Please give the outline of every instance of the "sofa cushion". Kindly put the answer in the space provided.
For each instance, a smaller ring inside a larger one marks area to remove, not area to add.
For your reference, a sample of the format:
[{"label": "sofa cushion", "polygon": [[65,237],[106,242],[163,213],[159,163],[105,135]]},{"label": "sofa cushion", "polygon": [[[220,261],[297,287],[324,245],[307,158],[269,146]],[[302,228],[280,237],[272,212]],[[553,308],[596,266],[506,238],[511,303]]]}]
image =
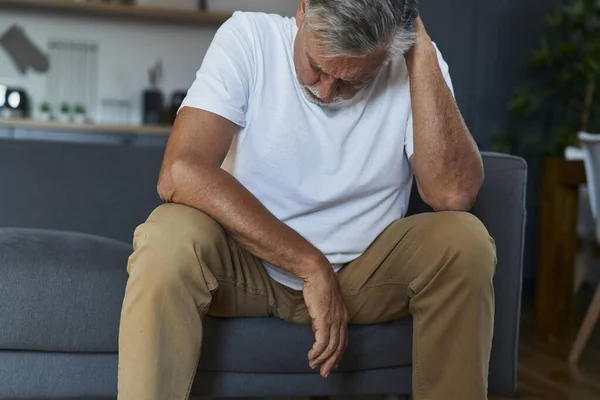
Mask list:
[{"label": "sofa cushion", "polygon": [[0,349],[54,351],[114,352],[118,346],[117,335],[121,306],[127,279],[126,264],[132,250],[130,245],[115,240],[84,234],[56,231],[0,228]]},{"label": "sofa cushion", "polygon": [[[0,350],[13,350],[77,353],[116,353],[118,349],[118,331],[122,301],[127,280],[126,263],[132,250],[130,245],[110,239],[83,234],[55,231],[2,228],[0,232],[0,340]],[[307,354],[313,343],[314,337],[310,326],[301,326],[270,318],[251,319],[247,318],[225,319],[207,317],[205,324],[204,345],[199,369],[210,371],[277,373],[309,372]],[[339,370],[358,370],[411,365],[412,320],[405,319],[385,324],[350,327],[349,347]]]},{"label": "sofa cushion", "polygon": [[[279,373],[299,373],[311,371],[308,365],[308,352],[315,341],[311,326],[305,325],[301,326],[275,319],[252,319],[248,318],[234,319],[206,318],[204,342],[199,369],[208,371]],[[375,325],[350,325],[349,330],[349,346],[339,367],[340,371],[352,371],[368,369],[408,366],[412,364],[412,319],[406,318],[401,320]]]}]

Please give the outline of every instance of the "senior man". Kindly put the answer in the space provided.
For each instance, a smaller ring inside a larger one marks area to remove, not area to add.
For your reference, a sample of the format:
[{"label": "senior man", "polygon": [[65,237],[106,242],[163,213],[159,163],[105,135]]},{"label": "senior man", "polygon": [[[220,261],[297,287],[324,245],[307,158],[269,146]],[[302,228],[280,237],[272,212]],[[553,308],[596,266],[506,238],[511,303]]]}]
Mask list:
[{"label": "senior man", "polygon": [[[219,29],[179,113],[166,152],[157,190],[164,202],[135,233],[120,331],[119,400],[187,400],[201,351],[203,316],[274,317],[297,323],[312,324],[316,340],[306,359],[325,379],[339,363],[347,346],[347,325],[383,322],[414,315],[414,398],[420,400],[485,400],[493,325],[494,297],[492,279],[496,263],[494,242],[480,221],[468,213],[484,180],[481,156],[454,100],[448,67],[420,20],[414,0],[301,0],[295,19],[257,13],[237,13]],[[421,197],[437,212],[405,218],[414,173]],[[235,139],[235,165],[231,174],[220,168]]]}]

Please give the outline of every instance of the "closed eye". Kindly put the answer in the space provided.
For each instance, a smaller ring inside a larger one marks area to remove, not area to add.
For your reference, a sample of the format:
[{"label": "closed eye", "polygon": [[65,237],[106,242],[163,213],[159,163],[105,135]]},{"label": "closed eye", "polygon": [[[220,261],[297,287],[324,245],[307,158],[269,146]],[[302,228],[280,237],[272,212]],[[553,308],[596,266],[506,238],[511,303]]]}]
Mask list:
[{"label": "closed eye", "polygon": [[353,81],[343,81],[343,83],[348,85],[360,87],[361,86],[363,86],[368,83],[369,79],[365,79],[367,80]]},{"label": "closed eye", "polygon": [[312,63],[314,62],[309,61],[309,64],[312,70],[317,73],[321,73],[322,71],[321,69],[314,64]]}]

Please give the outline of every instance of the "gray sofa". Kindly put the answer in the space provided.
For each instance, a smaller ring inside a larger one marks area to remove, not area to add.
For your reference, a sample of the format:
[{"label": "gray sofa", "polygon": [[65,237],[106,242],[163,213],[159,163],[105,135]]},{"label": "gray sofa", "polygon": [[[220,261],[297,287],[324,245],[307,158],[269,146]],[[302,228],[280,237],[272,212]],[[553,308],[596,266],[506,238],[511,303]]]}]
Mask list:
[{"label": "gray sofa", "polygon": [[[0,144],[0,280],[0,399],[107,399],[116,397],[118,328],[121,304],[127,277],[125,269],[133,230],[159,203],[155,188],[163,147],[133,147],[3,140]],[[307,367],[306,354],[314,339],[309,326],[296,326],[273,319],[210,319],[206,321],[205,341],[199,371],[193,390],[196,395],[216,397],[387,394],[409,394],[411,386],[411,345],[412,323],[410,318],[386,324],[350,327],[350,347],[338,371],[325,381]],[[510,396],[515,389],[523,243],[526,165],[520,158],[485,153],[486,182],[473,212],[484,222],[496,240],[499,259],[495,281],[497,299],[495,332],[490,374],[490,392],[497,395]],[[428,211],[414,190],[410,213]]]}]

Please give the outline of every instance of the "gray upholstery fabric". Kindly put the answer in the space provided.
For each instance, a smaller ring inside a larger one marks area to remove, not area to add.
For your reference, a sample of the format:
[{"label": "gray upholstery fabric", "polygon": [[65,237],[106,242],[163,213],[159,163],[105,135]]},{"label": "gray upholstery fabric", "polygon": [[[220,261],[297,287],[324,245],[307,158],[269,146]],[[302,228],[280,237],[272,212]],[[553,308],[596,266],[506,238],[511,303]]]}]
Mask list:
[{"label": "gray upholstery fabric", "polygon": [[80,354],[58,353],[0,351],[0,400],[17,399],[37,400],[44,399],[63,400],[68,398],[80,400],[115,399],[117,384],[117,354]]},{"label": "gray upholstery fabric", "polygon": [[[206,321],[203,351],[199,368],[208,371],[278,373],[311,373],[307,361],[307,354],[314,342],[314,336],[310,326],[298,326],[275,319],[221,319],[211,318]],[[410,366],[412,362],[412,319],[406,318],[401,320],[379,325],[350,326],[348,350],[339,366],[339,371],[354,371],[359,370]]]},{"label": "gray upholstery fabric", "polygon": [[[113,240],[90,235],[55,231],[0,228],[0,269],[4,278],[0,282],[0,318],[3,327],[0,331],[0,349],[55,352],[114,353],[118,352],[118,330],[121,305],[127,278],[125,266],[132,249],[129,245]],[[309,372],[305,354],[312,345],[313,335],[309,326],[296,326],[272,319],[209,319],[205,325],[205,344],[201,368],[216,371],[275,373],[282,372]],[[350,340],[353,344],[339,369],[352,370],[408,366],[411,362],[412,324],[409,318],[389,324],[351,327]]]},{"label": "gray upholstery fabric", "polygon": [[83,234],[54,231],[0,228],[0,343],[0,349],[21,350],[62,351],[116,352],[120,313],[127,277],[125,266],[132,246],[114,240]]},{"label": "gray upholstery fabric", "polygon": [[237,373],[214,373],[200,372],[194,383],[192,394],[202,396],[239,397],[305,396],[327,396],[331,395],[346,396],[389,394],[409,394],[411,389],[412,368],[407,367],[376,369],[342,373],[333,373],[326,379],[322,379],[317,373],[303,374],[259,374]]},{"label": "gray upholstery fabric", "polygon": [[[125,266],[131,245],[97,237],[71,233],[0,228],[0,351],[0,383],[0,399],[23,398],[59,397],[68,393],[86,398],[114,395],[116,368],[115,355],[101,354],[116,352],[120,309],[126,278]],[[371,368],[357,373],[341,373],[339,380],[322,381],[306,370],[305,359],[311,340],[310,329],[267,319],[210,320],[206,322],[205,345],[197,384],[215,396],[330,394],[344,389],[329,382],[349,382],[346,393],[408,393],[410,368],[405,367],[411,359],[410,319],[379,326],[352,327],[351,347],[341,367],[343,371]],[[17,157],[3,158],[5,149],[0,148],[0,179],[9,181],[7,195],[0,195],[0,226],[34,227],[39,216],[41,228],[74,229],[128,240],[132,232],[154,207],[153,200],[137,202],[140,196],[153,196],[160,157],[153,149],[133,149],[130,158],[105,146],[94,146],[81,150],[79,159],[67,158],[86,172],[59,171],[76,180],[74,184],[43,182],[55,180],[56,166],[49,166],[47,171],[31,167]],[[522,262],[526,166],[521,159],[485,153],[486,181],[473,212],[483,221],[497,242],[498,264],[495,280],[496,294],[496,322],[490,374],[491,394],[507,396],[514,392]],[[146,171],[122,176],[113,168],[101,179],[105,171],[98,171],[111,162],[106,158],[117,155],[122,170],[132,165],[145,165]],[[28,170],[20,175],[22,179],[34,179],[36,189],[22,188],[24,184],[10,177],[11,171],[22,167]],[[415,192],[411,204],[411,212],[427,211]],[[128,201],[99,204],[114,197],[118,192]],[[14,148],[23,156],[24,148]],[[144,173],[153,179],[140,178]]]},{"label": "gray upholstery fabric", "polygon": [[474,214],[480,218],[496,242],[498,262],[494,282],[496,298],[495,328],[490,365],[490,392],[509,397],[516,388],[518,356],[517,358],[521,303],[524,242],[526,216],[525,203],[527,176],[527,166],[524,160],[514,157],[490,154],[484,154],[486,180],[473,210]]},{"label": "gray upholstery fabric", "polygon": [[[0,351],[0,399],[38,400],[42,399],[115,400],[117,385],[117,354],[82,354],[19,352]],[[200,372],[194,384],[192,392],[194,396],[235,397],[332,395],[409,393],[411,385],[411,367],[402,367],[346,373],[334,373],[326,380],[319,377],[317,373],[275,374],[261,374]]]},{"label": "gray upholstery fabric", "polygon": [[2,189],[0,196],[0,227],[14,227],[62,230],[95,234],[128,242],[132,242],[133,228],[145,220],[150,213],[161,202],[157,194],[156,185],[164,151],[163,147],[146,147],[140,148],[94,144],[42,142],[18,140],[0,140],[0,181]]}]

